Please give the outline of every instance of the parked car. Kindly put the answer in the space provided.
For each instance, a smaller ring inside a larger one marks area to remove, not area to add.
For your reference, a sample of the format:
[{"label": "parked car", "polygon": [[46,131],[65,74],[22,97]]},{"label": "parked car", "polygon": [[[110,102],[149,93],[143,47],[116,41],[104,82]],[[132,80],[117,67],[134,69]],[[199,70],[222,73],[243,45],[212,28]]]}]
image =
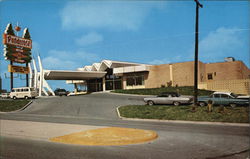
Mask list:
[{"label": "parked car", "polygon": [[66,96],[70,93],[64,89],[58,88],[54,91],[55,95],[60,96]]},{"label": "parked car", "polygon": [[144,98],[144,102],[149,105],[160,104],[172,104],[176,106],[179,106],[181,104],[189,104],[193,101],[193,97],[191,96],[183,96],[175,92],[165,92],[155,97],[152,97]]},{"label": "parked car", "polygon": [[11,91],[9,96],[11,97],[9,98],[15,99],[19,98],[23,98],[27,99],[29,98],[33,98],[37,97],[37,91],[32,87],[21,87],[19,88],[13,88]]},{"label": "parked car", "polygon": [[10,98],[10,93],[1,93],[0,97],[1,96],[3,98]]},{"label": "parked car", "polygon": [[200,106],[206,106],[209,100],[211,100],[212,101],[214,105],[225,105],[233,107],[236,107],[238,105],[249,105],[249,96],[239,96],[233,93],[229,92],[215,92],[208,96],[204,96],[198,97],[198,102]]}]

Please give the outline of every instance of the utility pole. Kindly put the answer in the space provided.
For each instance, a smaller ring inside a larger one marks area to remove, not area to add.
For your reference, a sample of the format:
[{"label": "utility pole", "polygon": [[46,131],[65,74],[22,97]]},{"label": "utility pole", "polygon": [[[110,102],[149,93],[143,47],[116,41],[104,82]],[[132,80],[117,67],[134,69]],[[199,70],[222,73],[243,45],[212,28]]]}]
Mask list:
[{"label": "utility pole", "polygon": [[194,101],[193,110],[195,110],[198,105],[197,101],[198,91],[198,49],[199,33],[199,9],[200,7],[203,8],[203,5],[199,3],[199,1],[198,0],[194,0],[196,4],[196,14],[195,31],[195,55],[194,59],[195,57],[194,70]]}]

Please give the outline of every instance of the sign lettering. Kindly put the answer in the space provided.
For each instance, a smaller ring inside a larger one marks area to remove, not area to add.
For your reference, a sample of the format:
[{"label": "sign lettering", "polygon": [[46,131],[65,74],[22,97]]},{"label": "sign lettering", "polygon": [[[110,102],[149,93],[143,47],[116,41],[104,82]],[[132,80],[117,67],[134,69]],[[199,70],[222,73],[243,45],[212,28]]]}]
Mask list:
[{"label": "sign lettering", "polygon": [[16,36],[5,34],[3,34],[3,44],[13,45],[22,47],[29,48],[31,49],[32,47],[32,41],[28,39],[21,38]]},{"label": "sign lettering", "polygon": [[19,73],[25,74],[29,74],[29,67],[16,66],[12,65],[8,65],[8,72]]}]

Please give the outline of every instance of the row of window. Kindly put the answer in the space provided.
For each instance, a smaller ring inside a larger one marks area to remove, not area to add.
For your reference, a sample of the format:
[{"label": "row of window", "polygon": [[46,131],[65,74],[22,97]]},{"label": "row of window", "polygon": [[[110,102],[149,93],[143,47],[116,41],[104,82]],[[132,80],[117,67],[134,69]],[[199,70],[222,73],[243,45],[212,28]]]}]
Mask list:
[{"label": "row of window", "polygon": [[34,88],[16,88],[12,89],[12,92],[21,92],[34,91]]},{"label": "row of window", "polygon": [[144,85],[144,76],[142,75],[138,76],[130,76],[126,78],[126,80],[127,86],[131,86]]}]

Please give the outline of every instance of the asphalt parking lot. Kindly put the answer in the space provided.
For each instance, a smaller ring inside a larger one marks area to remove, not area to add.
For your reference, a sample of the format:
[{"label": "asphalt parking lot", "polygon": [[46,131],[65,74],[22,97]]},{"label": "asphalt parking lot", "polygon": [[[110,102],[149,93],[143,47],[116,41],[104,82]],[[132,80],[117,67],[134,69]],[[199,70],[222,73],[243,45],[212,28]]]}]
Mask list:
[{"label": "asphalt parking lot", "polygon": [[[155,131],[160,136],[155,140],[147,143],[119,146],[83,146],[55,143],[33,139],[28,136],[1,136],[1,158],[24,158],[28,159],[37,158],[49,158],[53,159],[58,158],[62,159],[73,158],[100,158],[104,159],[115,158],[131,158],[142,159],[149,158],[166,159],[166,157],[170,159],[183,158],[187,159],[214,158],[238,159],[247,158],[248,154],[246,151],[249,147],[249,127],[214,125],[207,125],[176,123],[158,122],[144,121],[125,121],[118,118],[116,111],[116,107],[123,105],[138,104],[144,104],[142,96],[116,95],[108,93],[97,93],[79,96],[41,98],[35,99],[31,105],[24,110],[20,112],[1,114],[1,120],[5,120],[26,121],[32,125],[37,122],[49,123],[77,124],[82,125],[112,127],[121,127],[143,129]],[[42,128],[40,134],[46,133]],[[24,130],[19,130],[23,132]]]},{"label": "asphalt parking lot", "polygon": [[20,113],[25,114],[51,115],[70,116],[89,118],[104,119],[118,119],[117,112],[116,114],[116,109],[118,106],[134,104],[144,104],[143,100],[143,96],[133,96],[119,95],[115,95],[107,93],[95,93],[93,94],[84,95],[76,96],[65,96],[59,97],[39,98],[34,100],[30,106]]}]

